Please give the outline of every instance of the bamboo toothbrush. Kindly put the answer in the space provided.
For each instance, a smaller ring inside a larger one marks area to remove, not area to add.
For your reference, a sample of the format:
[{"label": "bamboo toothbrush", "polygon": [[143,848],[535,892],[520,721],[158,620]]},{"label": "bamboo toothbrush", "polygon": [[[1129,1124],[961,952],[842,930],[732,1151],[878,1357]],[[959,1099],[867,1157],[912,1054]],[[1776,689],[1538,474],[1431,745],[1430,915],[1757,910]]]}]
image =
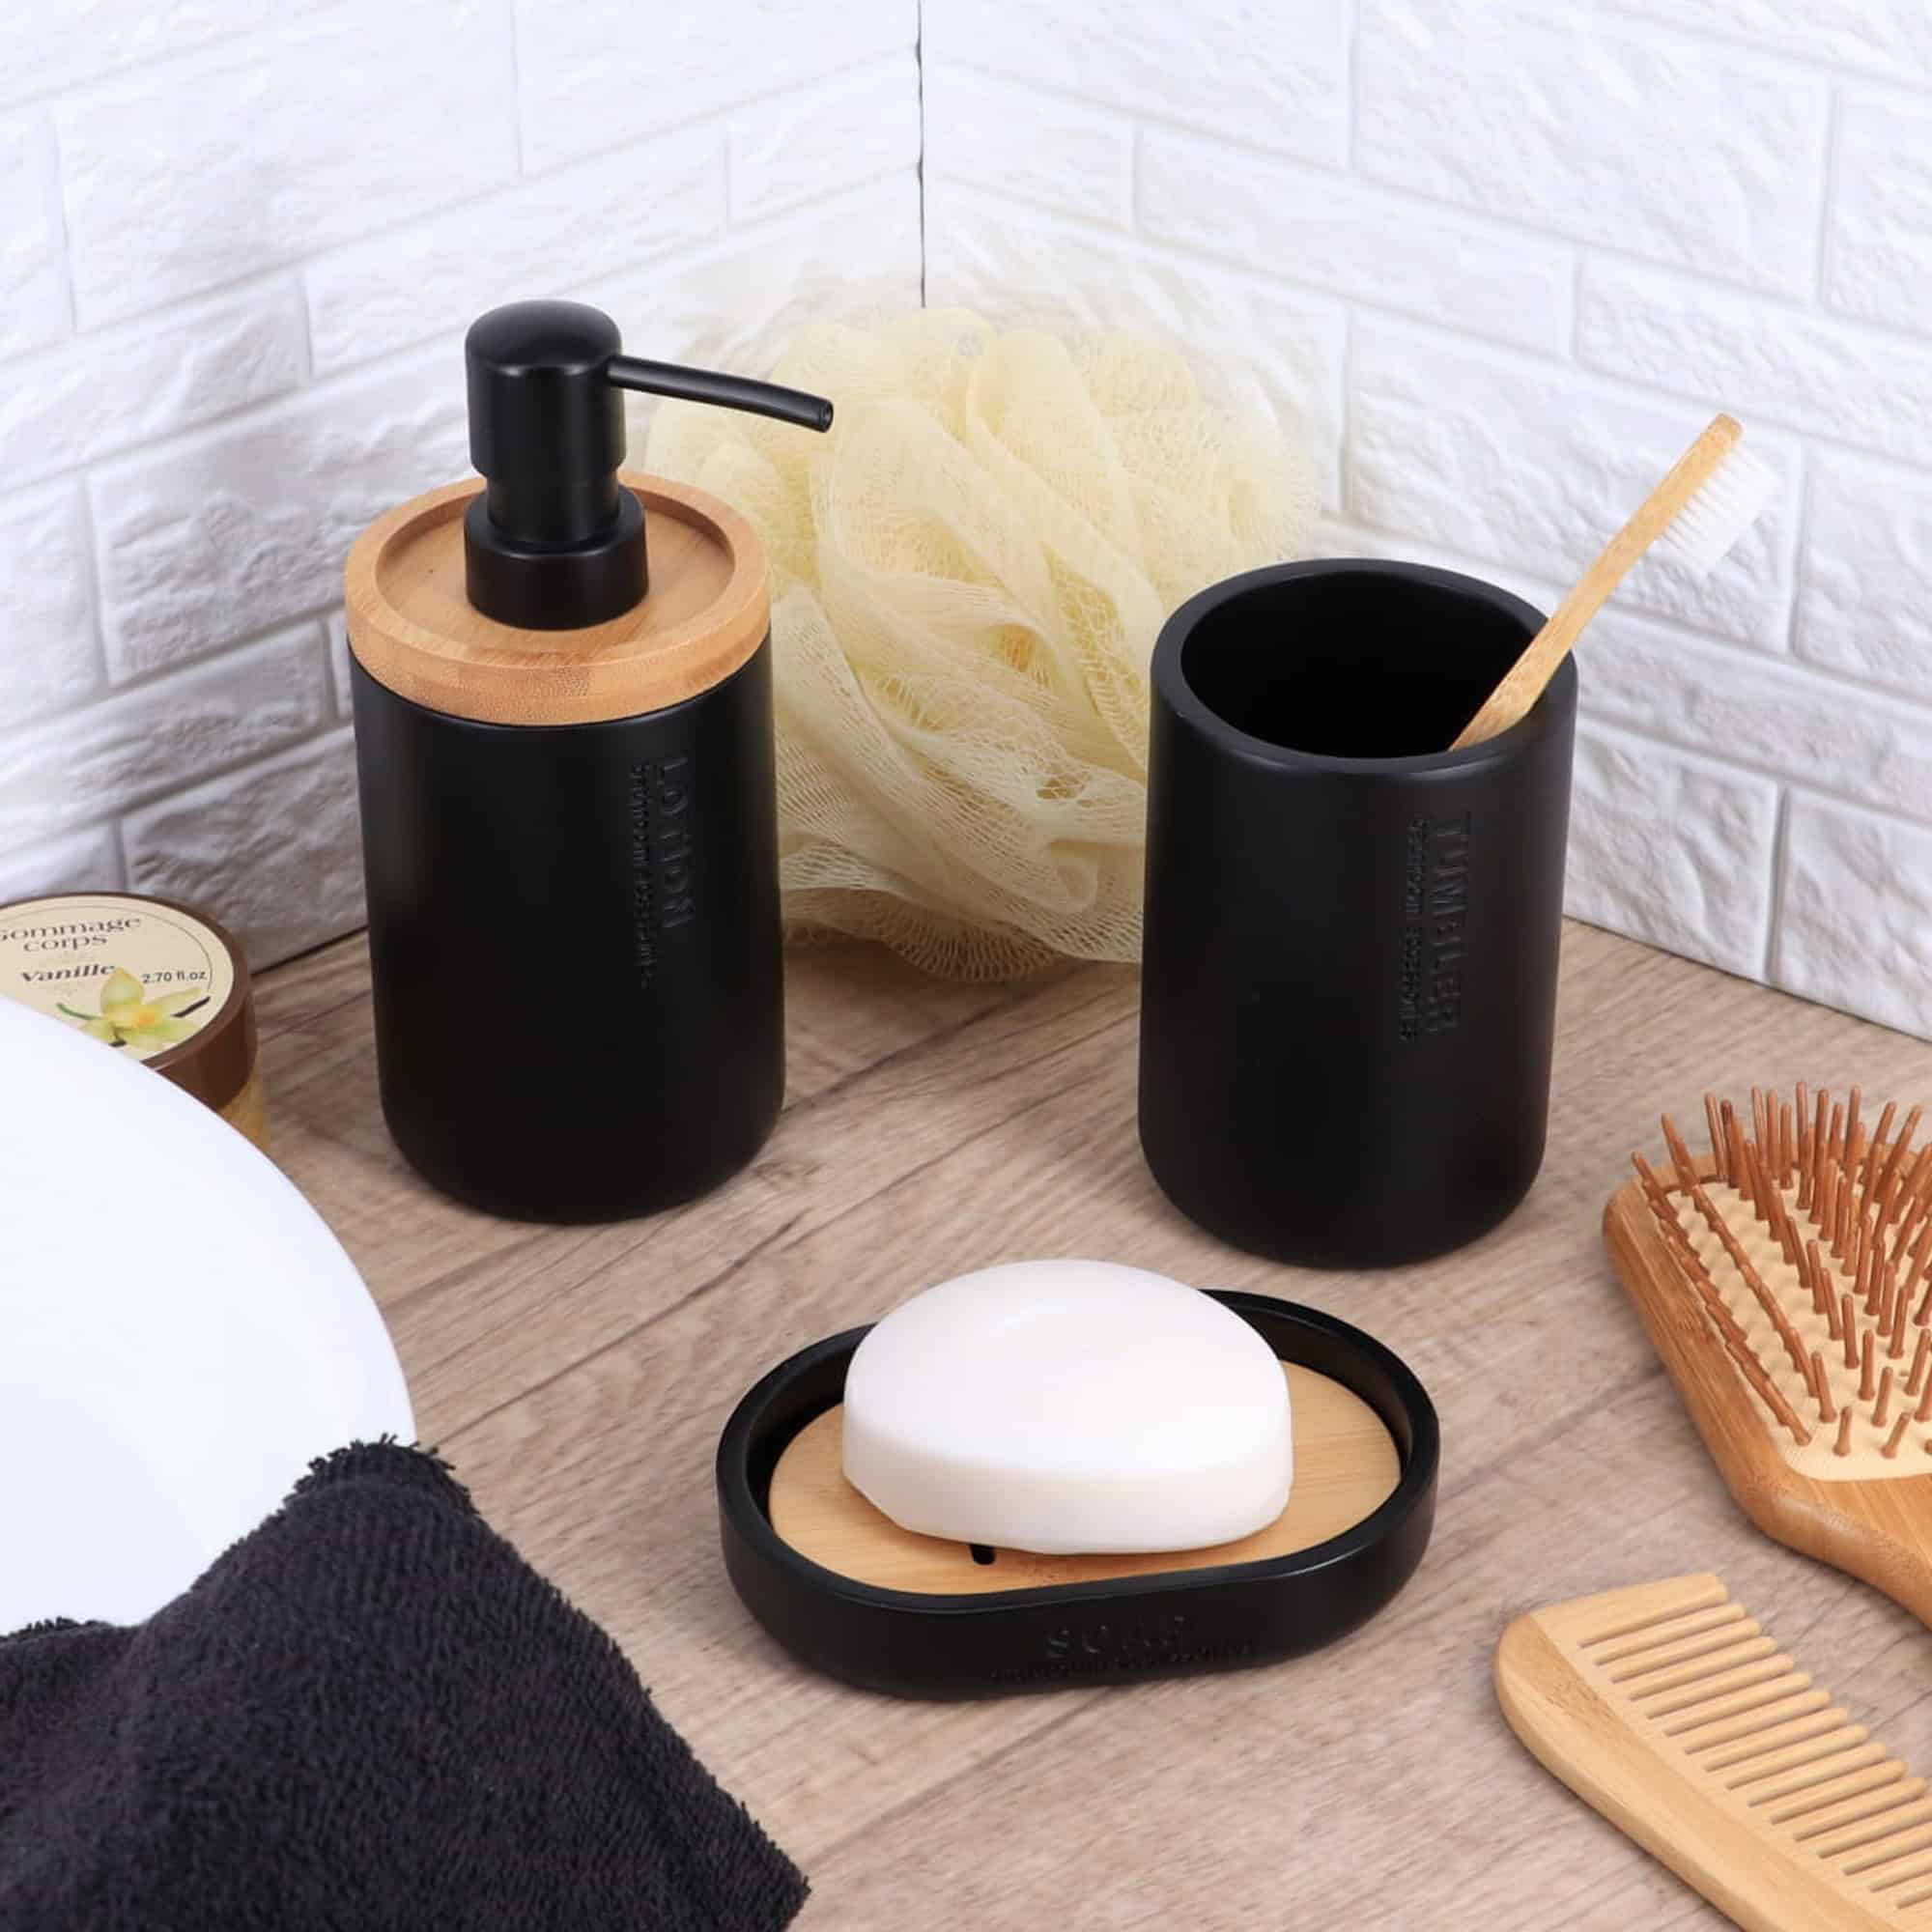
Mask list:
[{"label": "bamboo toothbrush", "polygon": [[1493,1663],[1496,1694],[1512,1729],[1546,1768],[1748,1932],[1901,1932],[1932,1927],[1932,1804],[1927,1785],[1807,1675],[1713,1575],[1634,1586],[1546,1607],[1518,1619],[1504,1634]]},{"label": "bamboo toothbrush", "polygon": [[1777,474],[1740,446],[1743,428],[1731,415],[1719,413],[1597,557],[1450,747],[1459,750],[1492,738],[1525,717],[1586,626],[1646,551],[1660,541],[1698,577],[1708,573],[1733,547],[1776,493]]},{"label": "bamboo toothbrush", "polygon": [[1889,1105],[1868,1127],[1859,1088],[1842,1102],[1800,1085],[1791,1099],[1753,1089],[1747,1112],[1706,1095],[1711,1151],[1695,1156],[1667,1116],[1662,1124],[1668,1156],[1660,1169],[1634,1153],[1637,1179],[1615,1194],[1605,1212],[1605,1236],[1622,1281],[1734,1498],[1767,1535],[1871,1583],[1932,1626],[1932,1143],[1912,1147],[1925,1110]]}]

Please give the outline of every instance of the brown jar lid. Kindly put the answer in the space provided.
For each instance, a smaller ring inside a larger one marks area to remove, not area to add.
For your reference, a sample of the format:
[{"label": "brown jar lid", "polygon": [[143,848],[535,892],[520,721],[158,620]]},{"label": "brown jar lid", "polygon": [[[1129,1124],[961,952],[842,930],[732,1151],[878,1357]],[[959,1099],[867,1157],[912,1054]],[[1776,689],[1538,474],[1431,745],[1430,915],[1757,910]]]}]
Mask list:
[{"label": "brown jar lid", "polygon": [[241,949],[219,923],[194,907],[145,895],[101,891],[50,895],[0,906],[0,992],[140,1061],[218,1112],[242,1091],[254,1069],[257,1040],[249,970]]},{"label": "brown jar lid", "polygon": [[381,685],[424,707],[469,720],[517,724],[569,724],[637,716],[686,700],[722,682],[754,655],[769,629],[769,577],[762,546],[749,523],[722,500],[668,480],[623,472],[619,479],[644,505],[650,592],[635,609],[606,623],[572,630],[539,631],[505,625],[475,611],[466,597],[463,513],[484,484],[473,478],[410,500],[368,526],[350,552],[345,573],[349,642],[356,660]]}]

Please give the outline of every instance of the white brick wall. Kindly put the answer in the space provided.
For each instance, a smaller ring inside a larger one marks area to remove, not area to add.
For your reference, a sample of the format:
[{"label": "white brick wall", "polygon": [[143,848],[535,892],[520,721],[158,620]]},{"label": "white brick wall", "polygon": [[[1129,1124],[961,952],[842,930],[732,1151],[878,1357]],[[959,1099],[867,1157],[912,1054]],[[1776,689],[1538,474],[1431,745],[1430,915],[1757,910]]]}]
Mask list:
[{"label": "white brick wall", "polygon": [[1326,549],[1437,558],[1552,599],[1717,403],[1737,409],[1787,484],[1778,507],[1704,586],[1647,565],[1585,645],[1572,909],[1727,969],[1932,1035],[1932,8],[1923,0],[724,0],[678,9],[599,0],[72,0],[10,23],[0,112],[0,895],[117,880],[210,901],[270,960],[353,924],[359,909],[337,576],[347,541],[389,502],[466,469],[458,343],[474,312],[517,295],[573,293],[613,310],[639,351],[756,365],[801,318],[864,299],[971,301],[1004,317],[1115,321],[1177,334],[1220,358],[1230,394],[1315,442],[1327,488]]},{"label": "white brick wall", "polygon": [[1262,393],[1321,445],[1331,487],[1324,550],[1425,557],[1496,578],[1548,606],[1717,405],[1735,409],[1787,485],[1776,508],[1704,586],[1645,565],[1586,642],[1571,870],[1573,912],[1691,956],[1932,1037],[1932,6],[1925,0],[1284,0],[1123,8],[1107,0],[925,0],[926,297],[1025,317],[1044,309],[1165,329],[1259,370]]},{"label": "white brick wall", "polygon": [[467,471],[460,334],[481,308],[526,295],[577,295],[611,309],[639,354],[759,357],[804,314],[853,298],[919,299],[917,0],[844,0],[832,15],[804,0],[710,0],[700,9],[594,0],[63,0],[10,16],[0,67],[0,899],[71,886],[124,884],[199,900],[232,923],[263,964],[350,928],[360,920],[359,862],[339,611],[341,556],[361,526],[401,497]]}]

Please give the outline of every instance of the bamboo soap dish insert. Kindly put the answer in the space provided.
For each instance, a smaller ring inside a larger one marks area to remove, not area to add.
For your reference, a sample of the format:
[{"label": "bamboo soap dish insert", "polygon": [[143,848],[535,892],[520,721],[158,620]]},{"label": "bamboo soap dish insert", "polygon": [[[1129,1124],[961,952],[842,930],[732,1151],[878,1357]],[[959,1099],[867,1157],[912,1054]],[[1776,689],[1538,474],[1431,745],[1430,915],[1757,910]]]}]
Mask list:
[{"label": "bamboo soap dish insert", "polygon": [[459,482],[404,503],[366,528],[350,553],[345,577],[350,645],[357,661],[380,684],[425,708],[483,723],[565,725],[639,716],[683,701],[724,681],[753,656],[769,631],[769,573],[762,547],[748,522],[727,504],[689,486],[627,471],[618,480],[643,503],[649,531],[649,590],[641,603],[615,619],[580,629],[546,632],[502,624],[477,611],[467,598],[463,519],[482,481]]},{"label": "bamboo soap dish insert", "polygon": [[981,1594],[1262,1561],[1305,1549],[1363,1521],[1395,1492],[1402,1468],[1394,1437],[1370,1405],[1340,1382],[1294,1363],[1282,1363],[1291,1393],[1295,1474],[1288,1507],[1267,1528],[1237,1542],[1194,1550],[1119,1555],[1048,1555],[948,1542],[903,1529],[883,1515],[847,1481],[842,1471],[840,1406],[830,1408],[801,1431],[784,1449],[772,1475],[768,1509],[773,1528],[800,1555],[840,1576],[887,1590],[945,1594]]},{"label": "bamboo soap dish insert", "polygon": [[1420,1563],[1432,1529],[1440,1440],[1433,1405],[1407,1366],[1376,1340],[1328,1315],[1260,1295],[1221,1293],[1214,1296],[1257,1330],[1282,1364],[1292,1397],[1295,1475],[1287,1509],[1258,1535],[1208,1549],[1152,1554],[1050,1556],[947,1542],[899,1529],[844,1480],[839,1431],[845,1371],[867,1329],[830,1337],[778,1366],[738,1404],[721,1438],[717,1465],[721,1534],[728,1573],[745,1605],[775,1638],[807,1664],[863,1688],[905,1695],[954,1698],[1175,1675],[1279,1661],[1321,1647],[1353,1630],[1391,1601]]}]

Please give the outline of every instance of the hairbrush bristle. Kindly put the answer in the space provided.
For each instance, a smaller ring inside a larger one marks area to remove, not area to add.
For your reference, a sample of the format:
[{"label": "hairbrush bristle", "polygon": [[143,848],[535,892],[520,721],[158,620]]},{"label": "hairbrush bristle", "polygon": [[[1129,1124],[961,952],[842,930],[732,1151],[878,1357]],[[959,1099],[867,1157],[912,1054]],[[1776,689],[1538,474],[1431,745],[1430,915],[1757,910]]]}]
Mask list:
[{"label": "hairbrush bristle", "polygon": [[1791,1099],[1754,1088],[1744,1105],[1705,1095],[1710,1151],[1694,1155],[1671,1119],[1662,1123],[1670,1165],[1662,1174],[1634,1154],[1641,1187],[1681,1278],[1760,1408],[1805,1459],[1875,1456],[1891,1463],[1909,1440],[1932,1454],[1932,1145],[1913,1146],[1924,1110],[1888,1103],[1867,1128],[1862,1094],[1856,1087],[1842,1102],[1802,1085]]},{"label": "hairbrush bristle", "polygon": [[1779,492],[1781,478],[1776,470],[1740,445],[1734,445],[1668,525],[1658,543],[1699,578],[1709,573],[1731,550]]}]

